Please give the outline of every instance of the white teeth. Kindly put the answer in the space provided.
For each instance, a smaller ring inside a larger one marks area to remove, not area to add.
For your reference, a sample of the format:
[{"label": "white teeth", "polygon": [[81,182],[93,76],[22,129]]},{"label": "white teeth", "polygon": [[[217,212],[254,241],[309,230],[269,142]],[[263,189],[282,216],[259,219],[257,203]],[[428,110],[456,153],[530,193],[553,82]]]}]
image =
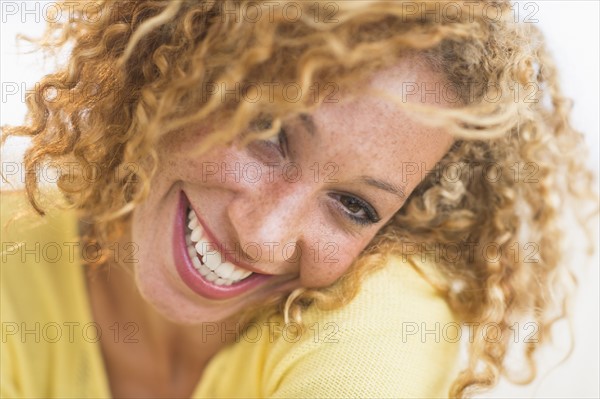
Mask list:
[{"label": "white teeth", "polygon": [[196,226],[193,230],[190,237],[191,241],[196,242],[197,242],[201,239],[202,235],[202,231],[200,226]]},{"label": "white teeth", "polygon": [[190,257],[192,259],[198,256],[198,254],[193,246],[190,244],[188,247],[188,253]]},{"label": "white teeth", "polygon": [[203,254],[202,256],[204,264],[208,266],[209,269],[214,270],[222,263],[220,253],[212,249],[212,247],[209,242],[201,239],[196,243],[195,248],[198,254]]},{"label": "white teeth", "polygon": [[193,256],[195,257],[192,257],[192,261],[193,265],[196,269],[199,269],[202,265],[198,257],[197,256]]},{"label": "white teeth", "polygon": [[200,267],[198,269],[201,275],[205,276],[212,272],[206,265],[200,265]]},{"label": "white teeth", "polygon": [[235,266],[228,262],[224,262],[214,270],[214,272],[224,279],[229,279],[234,271]]},{"label": "white teeth", "polygon": [[216,250],[207,238],[203,236],[204,232],[194,212],[190,210],[188,214],[188,226],[189,230],[186,233],[186,242],[188,246],[188,252],[194,266],[205,279],[217,285],[223,285],[227,286],[239,282],[252,274],[252,272],[240,268],[229,262],[224,261],[220,252]]},{"label": "white teeth", "polygon": [[205,276],[212,272],[211,271],[209,268],[204,265],[201,265],[198,269],[201,275],[204,276]]},{"label": "white teeth", "polygon": [[252,274],[252,272],[250,271],[245,271],[241,278],[242,279],[244,279]]},{"label": "white teeth", "polygon": [[237,280],[241,280],[241,278],[244,274],[244,270],[237,268],[229,277],[230,279],[235,281]]},{"label": "white teeth", "polygon": [[220,254],[216,252],[212,252],[207,254],[203,257],[204,262],[207,266],[210,269],[214,271],[222,264],[220,257]]},{"label": "white teeth", "polygon": [[191,230],[193,230],[198,226],[198,222],[196,218],[194,217],[188,224],[188,228]]}]

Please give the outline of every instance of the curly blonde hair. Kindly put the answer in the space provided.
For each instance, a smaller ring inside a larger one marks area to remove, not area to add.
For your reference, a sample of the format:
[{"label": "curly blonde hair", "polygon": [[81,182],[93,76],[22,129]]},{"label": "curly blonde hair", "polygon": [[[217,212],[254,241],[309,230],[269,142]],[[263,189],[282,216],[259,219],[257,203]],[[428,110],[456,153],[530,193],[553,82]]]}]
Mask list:
[{"label": "curly blonde hair", "polygon": [[[461,398],[495,385],[500,375],[509,375],[505,360],[510,343],[508,329],[526,316],[539,326],[539,341],[526,343],[523,348],[531,372],[523,383],[535,378],[534,352],[547,339],[553,322],[565,316],[575,277],[563,258],[560,210],[572,203],[581,223],[598,209],[597,196],[589,189],[595,177],[585,166],[583,138],[569,123],[570,101],[562,96],[555,67],[536,26],[514,22],[509,1],[485,0],[473,5],[440,0],[417,3],[400,1],[271,2],[261,18],[253,18],[261,2],[241,0],[117,1],[71,2],[69,20],[53,21],[39,44],[48,51],[68,47],[71,55],[63,69],[44,77],[34,92],[27,95],[28,121],[24,126],[3,127],[2,142],[10,135],[31,136],[33,146],[25,153],[26,188],[31,204],[42,214],[36,170],[48,160],[64,167],[57,185],[76,209],[93,222],[89,235],[103,245],[121,234],[130,221],[131,211],[146,197],[158,162],[156,143],[166,134],[211,121],[226,121],[202,142],[202,152],[219,143],[230,143],[261,115],[270,115],[275,123],[271,128],[248,135],[247,140],[275,134],[282,119],[293,114],[310,113],[332,94],[327,90],[316,92],[310,87],[325,87],[330,82],[352,94],[354,82],[398,61],[404,54],[420,54],[430,67],[443,74],[457,91],[459,105],[448,109],[419,107],[397,100],[427,123],[444,127],[457,138],[453,147],[411,195],[401,210],[385,225],[345,275],[329,288],[303,289],[270,300],[259,309],[283,312],[287,320],[301,321],[301,312],[310,302],[327,309],[342,306],[356,295],[363,277],[384,264],[389,254],[424,256],[434,247],[439,278],[426,275],[461,319],[479,322],[469,346],[468,366],[456,377],[448,395]],[[243,95],[257,82],[273,82],[296,82],[302,94],[294,103],[277,91],[250,103],[235,96],[223,96],[218,87],[237,87]],[[488,340],[479,330],[486,323],[496,323],[504,339]],[[534,249],[536,260],[514,251],[525,243]],[[456,250],[472,249],[469,256],[456,257]],[[481,10],[491,7],[497,11],[496,19]],[[285,11],[293,3],[295,18]],[[244,17],[230,10],[248,11]],[[493,247],[496,255],[485,255]],[[423,12],[423,6],[436,12]]]}]

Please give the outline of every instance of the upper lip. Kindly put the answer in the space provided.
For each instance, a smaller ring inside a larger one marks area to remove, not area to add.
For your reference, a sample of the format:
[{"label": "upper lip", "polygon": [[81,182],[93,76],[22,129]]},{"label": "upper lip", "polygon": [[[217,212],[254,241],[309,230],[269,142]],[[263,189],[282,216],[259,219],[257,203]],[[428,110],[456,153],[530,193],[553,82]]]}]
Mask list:
[{"label": "upper lip", "polygon": [[[208,237],[210,242],[215,245],[220,253],[225,259],[226,261],[244,269],[246,269],[254,273],[266,275],[273,275],[270,273],[266,273],[254,267],[250,263],[239,260],[231,259],[231,253],[226,251],[224,247],[219,240],[218,241],[212,232],[208,227],[201,217],[198,216],[198,213],[190,203],[190,207],[197,217],[198,221],[207,237]],[[245,256],[239,251],[234,252],[240,257]]]}]

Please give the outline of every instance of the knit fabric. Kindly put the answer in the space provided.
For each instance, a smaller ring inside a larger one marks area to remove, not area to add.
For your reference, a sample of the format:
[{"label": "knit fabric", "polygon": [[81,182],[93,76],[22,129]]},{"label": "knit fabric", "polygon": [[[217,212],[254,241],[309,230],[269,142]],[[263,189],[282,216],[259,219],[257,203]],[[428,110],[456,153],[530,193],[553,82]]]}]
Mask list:
[{"label": "knit fabric", "polygon": [[[366,278],[357,297],[346,306],[336,310],[321,310],[313,306],[304,313],[306,329],[303,333],[293,325],[286,327],[281,319],[261,320],[254,323],[232,344],[224,348],[211,359],[195,389],[193,398],[242,397],[279,398],[412,398],[446,398],[451,382],[456,377],[459,343],[454,339],[457,322],[446,303],[409,263],[398,257],[391,260],[385,267]],[[43,218],[25,216],[13,222],[11,217],[26,207],[21,194],[2,193],[2,236],[1,301],[2,342],[0,378],[1,397],[59,398],[103,398],[111,396],[100,347],[98,329],[93,320],[80,259],[75,214],[65,211],[53,211]],[[227,334],[233,333],[212,328],[203,332]]]}]

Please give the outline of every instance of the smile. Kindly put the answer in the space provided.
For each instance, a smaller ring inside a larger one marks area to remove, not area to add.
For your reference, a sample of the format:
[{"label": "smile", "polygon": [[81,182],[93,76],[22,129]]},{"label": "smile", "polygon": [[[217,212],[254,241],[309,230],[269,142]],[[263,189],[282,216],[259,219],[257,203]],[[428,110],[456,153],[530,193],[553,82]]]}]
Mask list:
[{"label": "smile", "polygon": [[221,246],[197,215],[184,192],[182,190],[175,219],[175,227],[173,233],[174,258],[177,271],[185,284],[196,293],[206,298],[221,300],[232,298],[245,293],[270,280],[276,276],[264,274],[251,270],[249,266],[235,262],[224,254]]},{"label": "smile", "polygon": [[252,272],[236,266],[232,263],[227,261],[222,253],[216,249],[212,248],[209,240],[194,211],[190,209],[188,213],[188,221],[186,237],[186,241],[188,252],[194,266],[208,281],[213,282],[217,285],[229,285],[240,282],[252,274]]}]

